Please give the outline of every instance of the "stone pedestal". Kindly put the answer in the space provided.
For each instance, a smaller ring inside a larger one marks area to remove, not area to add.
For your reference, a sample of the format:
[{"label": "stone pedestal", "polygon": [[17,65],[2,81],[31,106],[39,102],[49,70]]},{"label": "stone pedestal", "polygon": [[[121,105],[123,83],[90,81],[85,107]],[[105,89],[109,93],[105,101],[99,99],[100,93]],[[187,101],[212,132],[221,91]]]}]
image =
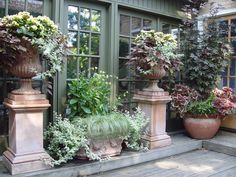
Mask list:
[{"label": "stone pedestal", "polygon": [[146,89],[142,90],[144,91],[138,91],[138,93],[134,95],[133,99],[137,101],[139,106],[143,112],[145,112],[146,116],[150,118],[150,120],[147,134],[143,136],[143,141],[147,143],[150,149],[166,146],[171,144],[171,140],[169,136],[167,135],[166,130],[166,104],[171,101],[171,97],[170,97],[168,92],[151,90],[150,88]]},{"label": "stone pedestal", "polygon": [[9,94],[8,98],[4,100],[4,105],[8,108],[9,112],[9,145],[8,150],[4,152],[3,157],[3,162],[5,166],[9,169],[12,175],[46,169],[50,167],[43,161],[49,159],[49,155],[45,151],[43,147],[43,111],[47,109],[50,105],[44,94],[32,95],[21,95]]}]

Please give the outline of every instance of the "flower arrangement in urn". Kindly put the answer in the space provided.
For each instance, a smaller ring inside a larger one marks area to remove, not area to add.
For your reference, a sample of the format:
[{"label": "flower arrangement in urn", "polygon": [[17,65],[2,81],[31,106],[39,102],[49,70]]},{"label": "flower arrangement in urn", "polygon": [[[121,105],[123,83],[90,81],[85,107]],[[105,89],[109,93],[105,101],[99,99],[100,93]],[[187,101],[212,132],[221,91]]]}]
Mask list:
[{"label": "flower arrangement in urn", "polygon": [[179,69],[179,66],[183,63],[181,63],[180,59],[182,55],[177,53],[177,42],[172,34],[165,34],[162,32],[156,32],[153,30],[149,31],[143,31],[135,38],[134,43],[134,47],[132,47],[130,55],[128,56],[129,62],[128,63],[134,66],[137,72],[144,76],[144,78],[152,80],[158,80],[165,76],[167,71],[172,75],[175,71]]},{"label": "flower arrangement in urn", "polygon": [[186,85],[178,84],[174,87],[174,91],[171,95],[172,99],[171,105],[172,109],[178,113],[181,118],[184,118],[184,125],[187,131],[191,137],[198,139],[209,139],[213,137],[217,132],[220,126],[221,120],[222,118],[226,118],[227,115],[232,113],[236,107],[236,95],[233,94],[233,90],[228,87],[224,87],[221,89],[215,88],[207,98],[204,98],[195,90]]},{"label": "flower arrangement in urn", "polygon": [[[48,17],[44,16],[33,17],[27,12],[20,12],[15,15],[7,16],[3,17],[0,22],[0,67],[4,70],[16,76],[21,78],[21,88],[13,91],[13,93],[20,94],[34,94],[39,93],[31,88],[31,78],[39,74],[42,78],[51,77],[57,72],[62,70],[63,62],[63,58],[65,54],[65,49],[66,39],[64,35],[60,32],[58,28]],[[47,69],[43,73],[41,65],[44,60],[47,65]]]}]

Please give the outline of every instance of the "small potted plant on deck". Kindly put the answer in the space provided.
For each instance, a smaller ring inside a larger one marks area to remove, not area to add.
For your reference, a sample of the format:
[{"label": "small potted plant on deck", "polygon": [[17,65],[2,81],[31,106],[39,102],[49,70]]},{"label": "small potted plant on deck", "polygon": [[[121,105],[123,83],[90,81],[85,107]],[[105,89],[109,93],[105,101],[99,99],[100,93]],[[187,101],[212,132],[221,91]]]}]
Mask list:
[{"label": "small potted plant on deck", "polygon": [[174,91],[171,95],[172,99],[171,105],[172,109],[178,113],[180,117],[184,119],[184,125],[186,130],[192,138],[199,139],[209,139],[213,137],[217,132],[220,126],[221,120],[222,118],[226,118],[227,115],[231,113],[236,107],[236,95],[234,95],[232,89],[228,87],[223,87],[222,90],[216,88],[212,92],[208,98],[202,98],[199,93],[195,90],[185,85],[177,84],[175,87]]},{"label": "small potted plant on deck", "polygon": [[[48,77],[52,77],[55,73],[62,70],[63,62],[63,58],[65,54],[65,47],[66,41],[64,35],[60,32],[58,28],[48,17],[44,16],[33,17],[27,12],[20,12],[15,15],[7,16],[3,17],[0,22],[0,68],[12,74],[17,77],[21,77],[21,88],[13,91],[12,93],[19,94],[35,94],[40,93],[31,87],[31,78],[37,75],[37,74],[44,78]],[[42,62],[45,61],[47,65],[47,69],[42,73]]]},{"label": "small potted plant on deck", "polygon": [[166,76],[166,73],[169,72],[168,74],[172,74],[180,68],[178,67],[182,64],[180,60],[182,55],[177,53],[177,42],[174,37],[170,34],[165,34],[162,32],[156,32],[153,30],[149,31],[143,31],[135,38],[134,43],[134,47],[132,47],[130,55],[127,57],[129,60],[128,64],[134,66],[135,70],[145,78],[151,80],[150,89],[153,85],[158,91],[163,89],[158,88],[155,80],[158,80]]}]

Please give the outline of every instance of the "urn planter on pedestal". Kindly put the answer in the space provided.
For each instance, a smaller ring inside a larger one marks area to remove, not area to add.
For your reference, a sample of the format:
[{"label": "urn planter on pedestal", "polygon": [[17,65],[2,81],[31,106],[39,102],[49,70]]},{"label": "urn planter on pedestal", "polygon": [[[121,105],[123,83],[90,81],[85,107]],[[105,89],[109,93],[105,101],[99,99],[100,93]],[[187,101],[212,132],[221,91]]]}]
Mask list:
[{"label": "urn planter on pedestal", "polygon": [[16,174],[45,169],[49,168],[44,161],[49,159],[49,155],[45,151],[43,147],[43,111],[47,109],[50,105],[44,94],[40,94],[40,91],[33,89],[31,83],[31,78],[37,74],[33,70],[40,71],[41,67],[38,54],[34,47],[28,43],[24,43],[27,45],[23,45],[27,48],[29,55],[19,56],[15,55],[21,59],[18,63],[10,72],[14,75],[21,78],[21,84],[20,88],[12,91],[4,101],[4,105],[8,108],[9,112],[9,146],[3,154],[3,162],[6,167],[10,170],[11,174]]},{"label": "urn planter on pedestal", "polygon": [[[32,89],[32,78],[38,74],[44,79],[47,77],[51,77],[56,73],[62,69],[65,43],[65,37],[60,32],[57,27],[48,17],[44,16],[33,17],[27,12],[19,12],[18,14],[4,17],[0,20],[0,68],[15,76],[20,78],[20,88],[12,91],[4,101],[4,105],[8,108],[9,118],[9,146],[3,154],[3,162],[12,174],[16,174],[41,170],[49,168],[44,161],[48,161],[50,157],[45,151],[43,147],[43,113],[50,105],[45,95],[38,90]],[[42,70],[41,64],[43,59],[48,65],[46,72],[41,72]]]}]

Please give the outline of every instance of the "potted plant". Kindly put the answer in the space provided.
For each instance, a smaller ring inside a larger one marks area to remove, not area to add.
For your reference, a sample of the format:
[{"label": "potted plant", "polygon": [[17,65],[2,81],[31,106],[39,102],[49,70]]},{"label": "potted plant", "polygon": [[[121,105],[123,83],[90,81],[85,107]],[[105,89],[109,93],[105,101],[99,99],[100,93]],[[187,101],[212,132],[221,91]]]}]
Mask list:
[{"label": "potted plant", "polygon": [[[57,72],[62,70],[63,62],[63,58],[65,54],[65,43],[66,43],[64,35],[60,32],[58,28],[48,17],[44,16],[33,17],[27,12],[20,12],[15,15],[7,16],[3,17],[0,22],[0,68],[16,76],[21,78],[21,85],[20,89],[15,90],[11,93],[20,94],[37,94],[40,92],[32,89],[31,82],[31,78],[39,74],[42,78],[51,77]],[[43,60],[47,65],[47,69],[42,73],[42,64]]]},{"label": "potted plant", "polygon": [[[147,119],[145,119],[144,114],[139,110],[132,116],[126,112],[125,114],[117,111],[117,105],[119,104],[119,100],[115,98],[111,100],[111,84],[110,80],[114,76],[109,76],[103,71],[99,71],[98,73],[94,73],[92,76],[88,77],[82,73],[81,74],[78,79],[71,81],[68,85],[68,102],[67,115],[71,121],[76,125],[83,124],[86,128],[86,138],[88,141],[88,148],[80,148],[80,151],[78,151],[78,157],[93,159],[93,156],[89,155],[91,153],[102,158],[108,156],[112,156],[120,154],[121,150],[121,145],[124,139],[127,139],[127,146],[133,149],[138,149],[139,144],[136,142],[141,139],[141,135],[139,136],[136,134],[141,134],[141,130],[147,123]],[[131,138],[129,135],[131,134],[135,136]]]},{"label": "potted plant", "polygon": [[153,80],[158,80],[162,78],[166,75],[166,72],[169,72],[169,74],[173,74],[178,69],[181,64],[180,58],[182,55],[177,53],[177,42],[171,34],[165,34],[161,32],[156,32],[153,30],[149,31],[143,31],[135,38],[134,43],[134,47],[132,47],[130,55],[127,57],[129,60],[128,64],[133,65],[136,71],[140,74],[145,78],[151,80],[150,88],[153,87],[159,90],[163,90],[158,88],[156,83],[157,81],[153,82]]},{"label": "potted plant", "polygon": [[77,118],[72,121],[66,118],[63,118],[59,115],[55,115],[55,122],[49,125],[48,129],[44,132],[44,136],[46,143],[46,148],[52,158],[48,163],[52,165],[59,165],[75,158],[84,159],[95,160],[99,160],[104,159],[108,157],[120,154],[122,149],[122,142],[124,142],[127,148],[135,150],[139,150],[144,148],[141,143],[141,136],[143,132],[143,129],[147,123],[147,119],[145,118],[143,113],[139,109],[133,114],[117,112],[113,112],[109,114],[103,115],[94,115],[84,118]]},{"label": "potted plant", "polygon": [[179,115],[184,121],[184,125],[186,130],[192,138],[199,139],[209,139],[213,137],[217,132],[220,126],[221,119],[224,118],[233,111],[236,107],[236,95],[234,95],[231,88],[227,87],[223,87],[222,90],[218,89],[214,89],[208,98],[202,98],[199,93],[195,90],[185,85],[177,84],[175,87],[174,92],[171,94],[172,100],[171,104],[172,110],[176,111]]}]

